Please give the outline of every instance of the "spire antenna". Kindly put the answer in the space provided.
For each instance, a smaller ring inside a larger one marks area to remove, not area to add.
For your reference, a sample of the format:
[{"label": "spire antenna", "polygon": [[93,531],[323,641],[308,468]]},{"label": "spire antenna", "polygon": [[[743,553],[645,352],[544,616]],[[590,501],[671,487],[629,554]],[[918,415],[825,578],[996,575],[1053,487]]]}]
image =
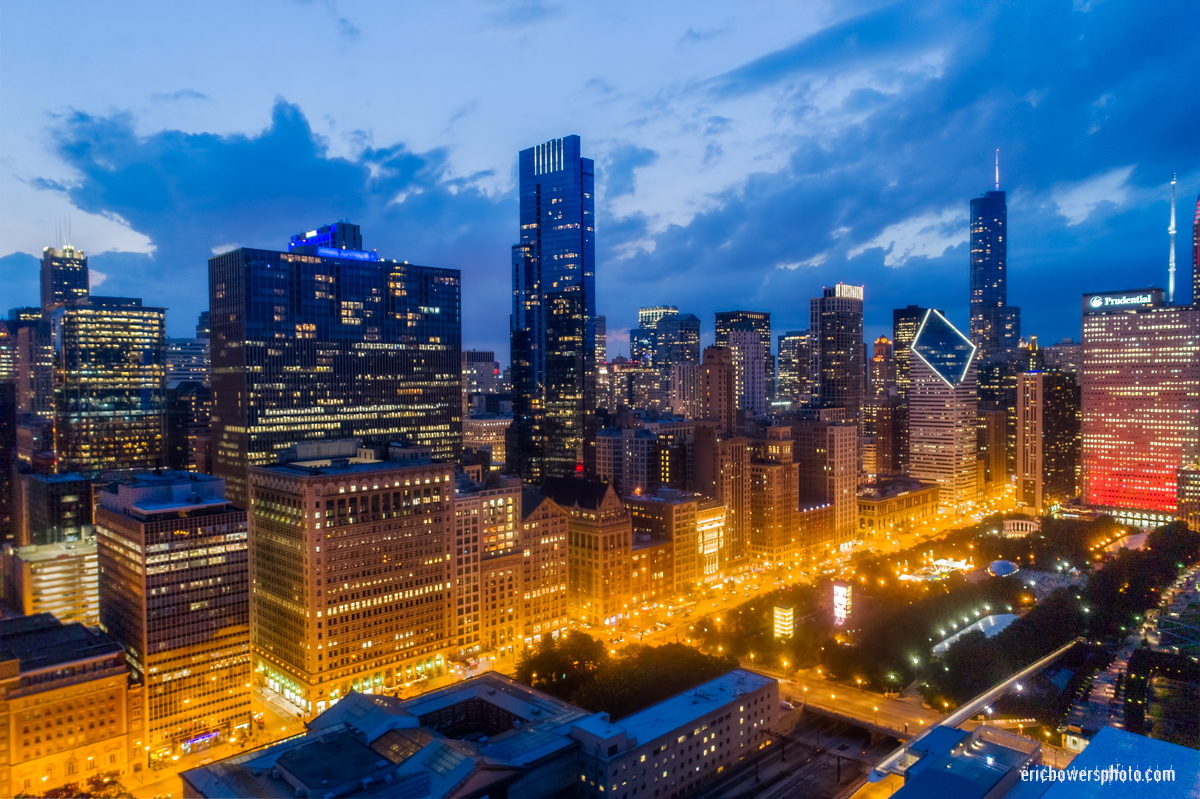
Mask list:
[{"label": "spire antenna", "polygon": [[995,152],[995,190],[999,191],[1000,180],[999,177],[999,149],[997,148]]},{"label": "spire antenna", "polygon": [[1168,299],[1168,304],[1173,304],[1173,297],[1175,288],[1176,260],[1175,240],[1176,234],[1176,190],[1177,176],[1173,172],[1171,184],[1171,199],[1170,222],[1168,230],[1170,243],[1169,264]]}]

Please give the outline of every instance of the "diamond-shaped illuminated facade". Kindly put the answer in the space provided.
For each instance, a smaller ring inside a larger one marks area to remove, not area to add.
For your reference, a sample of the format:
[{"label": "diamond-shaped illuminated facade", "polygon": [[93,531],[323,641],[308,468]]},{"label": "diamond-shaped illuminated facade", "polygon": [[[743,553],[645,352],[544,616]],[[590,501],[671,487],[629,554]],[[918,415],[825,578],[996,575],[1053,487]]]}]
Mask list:
[{"label": "diamond-shaped illuminated facade", "polygon": [[910,474],[917,479],[939,483],[939,506],[948,513],[963,514],[974,506],[978,498],[977,473],[977,422],[976,347],[937,310],[928,310],[911,345],[909,398]]}]

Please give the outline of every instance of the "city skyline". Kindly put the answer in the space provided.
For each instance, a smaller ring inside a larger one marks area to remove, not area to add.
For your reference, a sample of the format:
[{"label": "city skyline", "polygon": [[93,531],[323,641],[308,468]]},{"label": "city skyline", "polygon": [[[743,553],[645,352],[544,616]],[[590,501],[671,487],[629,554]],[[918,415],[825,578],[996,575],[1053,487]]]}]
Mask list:
[{"label": "city skyline", "polygon": [[[506,67],[479,88],[447,76],[436,99],[400,80],[406,101],[428,103],[430,120],[401,120],[354,103],[331,109],[308,88],[345,76],[351,53],[401,22],[391,11],[310,9],[299,15],[312,26],[332,13],[334,51],[300,77],[278,77],[268,96],[249,95],[218,71],[201,81],[167,67],[156,79],[81,96],[41,75],[8,103],[19,120],[5,135],[22,166],[4,170],[8,252],[0,263],[21,304],[36,304],[30,260],[69,226],[73,245],[88,251],[99,294],[138,296],[168,308],[168,335],[179,336],[191,325],[207,259],[223,246],[272,247],[298,225],[350,220],[370,231],[365,245],[400,259],[464,271],[464,345],[504,352],[505,312],[490,300],[503,284],[516,209],[516,150],[553,137],[578,132],[597,169],[597,312],[609,317],[611,355],[629,352],[624,337],[640,304],[673,303],[707,321],[713,312],[743,307],[768,311],[778,331],[804,329],[806,299],[838,281],[866,286],[865,337],[887,334],[890,310],[915,302],[944,309],[955,325],[966,326],[968,199],[993,187],[992,161],[998,147],[1013,232],[1009,302],[1023,308],[1022,332],[1049,341],[1080,334],[1076,321],[1055,312],[1076,288],[1099,291],[1165,284],[1169,178],[1177,170],[1179,207],[1189,211],[1200,182],[1196,159],[1185,147],[1195,110],[1163,100],[1161,70],[1139,33],[1149,23],[1124,10],[1085,4],[1070,12],[1042,9],[1041,31],[1006,12],[987,18],[947,12],[923,25],[896,25],[896,8],[788,19],[783,12],[722,20],[705,10],[644,35],[667,54],[670,68],[654,79],[640,78],[606,54],[554,78],[555,87],[584,86],[583,94],[561,110],[499,120],[493,102],[505,96]],[[529,39],[536,54],[558,53],[554,35],[598,22],[584,12],[500,5],[472,18],[464,39],[507,53],[506,33]],[[1057,63],[1035,78],[1006,58],[1040,48],[1070,47],[1124,52],[1128,57],[1087,78]],[[169,157],[196,161],[213,179],[185,170],[168,181],[162,173]],[[643,120],[635,105],[665,91],[661,119]],[[1053,266],[1065,295],[1037,291],[1037,275]],[[720,269],[724,244],[741,254],[739,270]],[[1180,70],[1200,56],[1193,46],[1174,47]],[[363,95],[390,96],[371,77],[359,76]],[[646,299],[628,298],[620,289],[633,278],[641,281]],[[966,85],[985,63],[997,65],[979,87]],[[986,27],[997,32],[982,49],[970,33]],[[309,187],[292,185],[292,173],[321,176]],[[902,113],[919,115],[897,132],[887,132]],[[854,55],[840,46],[853,36],[867,43]],[[770,237],[763,226],[782,207],[784,215]],[[887,69],[908,70],[909,83],[888,79]],[[841,83],[839,89],[812,82],[820,72]],[[766,109],[786,112],[787,123],[763,119]],[[82,10],[73,24],[105,25]],[[4,36],[37,19],[11,19]],[[24,44],[5,41],[15,65]],[[253,163],[255,179],[248,185],[239,165]],[[225,185],[240,186],[237,202],[227,202]],[[142,21],[149,31],[165,22],[152,14]],[[251,15],[247,28],[258,31],[267,18]],[[615,112],[597,116],[591,108],[616,103]],[[947,122],[964,111],[974,122]],[[70,55],[55,70],[74,68]]]}]

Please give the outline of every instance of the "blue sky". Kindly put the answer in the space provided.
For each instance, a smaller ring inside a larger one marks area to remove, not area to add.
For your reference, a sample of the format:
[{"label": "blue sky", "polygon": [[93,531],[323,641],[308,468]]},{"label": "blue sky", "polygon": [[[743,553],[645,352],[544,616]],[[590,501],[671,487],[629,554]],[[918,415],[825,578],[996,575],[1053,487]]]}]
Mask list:
[{"label": "blue sky", "polygon": [[0,20],[0,305],[37,304],[36,255],[69,219],[73,244],[89,252],[98,293],[131,295],[168,308],[169,333],[186,336],[207,302],[207,258],[234,245],[284,248],[289,235],[341,218],[362,224],[366,244],[388,257],[463,270],[464,345],[507,352],[510,245],[517,240],[516,153],[546,139],[577,132],[598,169],[598,302],[617,352],[639,305],[667,303],[698,315],[711,338],[713,311],[740,308],[771,311],[776,331],[807,328],[808,299],[839,280],[866,284],[867,336],[890,332],[891,309],[912,303],[942,307],[956,324],[966,325],[968,200],[991,187],[994,149],[1001,150],[1001,184],[1010,194],[1010,304],[1023,306],[1023,329],[1047,342],[1078,334],[1081,292],[1166,283],[1169,179],[1179,173],[1178,301],[1190,298],[1191,223],[1200,186],[1200,109],[1193,76],[1200,74],[1200,7],[1184,2],[833,3],[572,3],[487,1],[438,3],[292,2],[226,3],[8,3]]}]

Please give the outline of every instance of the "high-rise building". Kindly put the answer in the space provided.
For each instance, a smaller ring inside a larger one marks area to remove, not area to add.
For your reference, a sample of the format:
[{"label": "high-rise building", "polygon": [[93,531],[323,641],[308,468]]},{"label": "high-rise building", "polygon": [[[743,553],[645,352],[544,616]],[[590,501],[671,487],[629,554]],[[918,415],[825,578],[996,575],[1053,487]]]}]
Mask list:
[{"label": "high-rise building", "polygon": [[790,564],[800,556],[797,517],[798,468],[794,462],[792,432],[788,427],[774,427],[767,428],[767,439],[753,441],[754,456],[750,462],[751,494],[751,517],[749,547],[752,557],[759,566],[769,568]]},{"label": "high-rise building", "polygon": [[208,474],[212,474],[212,442],[211,431],[212,389],[204,383],[196,381],[168,381],[166,395],[166,464],[170,469],[199,471]]},{"label": "high-rise building", "polygon": [[901,309],[893,309],[893,357],[895,368],[898,405],[896,412],[896,456],[901,470],[907,470],[909,463],[909,446],[908,401],[910,378],[911,345],[928,309],[913,304]]},{"label": "high-rise building", "polygon": [[715,337],[714,345],[718,347],[729,347],[730,333],[736,329],[743,329],[747,326],[758,333],[762,343],[765,369],[765,393],[768,403],[774,399],[776,385],[775,370],[775,361],[772,351],[770,312],[744,311],[716,312]]},{"label": "high-rise building", "polygon": [[715,421],[721,433],[732,433],[737,418],[736,409],[736,392],[735,373],[730,350],[722,347],[709,347],[704,350],[704,361],[700,368],[700,384],[699,388],[701,408],[703,418]]},{"label": "high-rise building", "polygon": [[5,598],[8,606],[27,617],[49,612],[64,623],[76,622],[93,626],[99,624],[98,561],[97,547],[94,538],[72,543],[20,546],[7,546],[3,549],[5,577]]},{"label": "high-rise building", "polygon": [[596,477],[611,484],[620,496],[648,493],[659,487],[659,448],[656,434],[648,430],[639,428],[605,428],[598,433],[596,439],[597,456]]},{"label": "high-rise building", "polygon": [[594,167],[593,160],[581,157],[579,136],[567,136],[519,152],[520,240],[513,248],[513,302],[510,328],[516,452],[512,456],[516,472],[528,481],[594,471],[594,449],[596,392],[595,224]]},{"label": "high-rise building", "polygon": [[979,491],[982,497],[999,495],[1008,483],[1007,454],[1007,415],[1004,409],[999,407],[994,403],[980,401],[977,407],[977,455]]},{"label": "high-rise building", "polygon": [[1019,376],[1017,392],[1016,498],[1019,505],[1031,508],[1039,514],[1074,498],[1077,493],[1077,475],[1080,451],[1080,390],[1072,373],[1039,371],[1023,373]]},{"label": "high-rise building", "polygon": [[853,540],[857,526],[856,496],[858,481],[857,446],[857,426],[848,422],[807,419],[791,423],[791,431],[798,484],[798,502],[801,509],[810,509],[825,506],[832,507],[831,529],[825,531],[813,540],[826,540],[835,548]]},{"label": "high-rise building", "polygon": [[60,249],[44,247],[41,265],[41,307],[43,312],[48,314],[56,309],[80,300],[86,300],[89,295],[89,282],[88,259],[84,252],[68,245]]},{"label": "high-rise building", "polygon": [[842,407],[846,409],[846,420],[860,426],[865,395],[866,361],[863,337],[863,287],[839,283],[833,287],[825,287],[822,297],[810,299],[810,337],[813,361],[814,392],[817,403],[823,407]]},{"label": "high-rise building", "polygon": [[55,470],[54,430],[55,353],[49,318],[39,307],[10,308],[7,325],[9,332],[15,336],[17,439],[17,458],[20,470],[51,474]]},{"label": "high-rise building", "polygon": [[60,544],[79,541],[90,537],[93,518],[92,477],[76,473],[50,475],[33,473],[18,475],[16,486],[15,513],[19,522],[17,529],[17,542],[19,546]]},{"label": "high-rise building", "polygon": [[593,625],[613,624],[630,615],[630,590],[632,539],[631,517],[612,486],[598,481],[573,478],[549,478],[542,484],[541,493],[567,512],[568,520],[568,605],[571,621]]},{"label": "high-rise building", "polygon": [[810,400],[812,387],[811,373],[812,361],[809,331],[790,331],[779,336],[778,341],[776,402],[803,404]]},{"label": "high-rise building", "polygon": [[500,393],[502,380],[500,367],[493,351],[463,350],[462,355],[462,383],[464,416],[468,415],[468,410],[471,406],[470,396],[476,394],[493,394]]},{"label": "high-rise building", "polygon": [[190,339],[168,338],[166,342],[166,378],[169,383],[175,381],[194,381],[209,386],[211,370],[209,345],[211,340],[204,338],[194,338]]},{"label": "high-rise building", "polygon": [[0,699],[6,706],[4,724],[0,726],[0,743],[5,753],[6,767],[0,770],[0,796],[37,795],[81,795],[80,785],[89,777],[114,773],[124,779],[131,766],[141,772],[143,744],[140,691],[130,685],[128,668],[120,644],[102,632],[79,623],[64,624],[48,613],[0,620]]},{"label": "high-rise building", "polygon": [[521,584],[516,600],[520,612],[518,629],[521,643],[526,648],[535,647],[547,636],[558,638],[569,626],[568,603],[569,571],[568,514],[550,499],[533,490],[525,489],[521,502],[521,536],[518,546],[522,554],[521,567]]},{"label": "high-rise building", "polygon": [[694,420],[702,416],[701,385],[701,366],[697,363],[684,361],[672,364],[669,379],[669,400],[671,413]]},{"label": "high-rise building", "polygon": [[0,320],[0,383],[6,382],[15,385],[17,380],[17,342],[15,332],[10,331],[9,327],[4,321]]},{"label": "high-rise building", "polygon": [[750,418],[756,418],[765,414],[768,408],[767,378],[765,364],[766,354],[763,347],[761,335],[747,323],[743,322],[734,325],[728,333],[727,344],[733,367],[735,387],[735,403],[737,410],[745,412]]},{"label": "high-rise building", "polygon": [[[461,316],[459,271],[381,260],[376,253],[318,245],[334,231],[311,231],[312,236],[294,238],[289,253],[243,248],[209,259],[212,328],[214,473],[226,480],[230,497],[239,508],[247,505],[246,467],[274,463],[277,453],[300,441],[355,436],[369,443],[405,442],[430,446],[438,460],[457,459],[461,449]],[[354,240],[352,226],[339,222],[337,242]]]},{"label": "high-rise building", "polygon": [[[421,677],[442,673],[454,628],[451,613],[453,579],[461,586],[478,578],[478,572],[451,553],[454,527],[454,466],[430,463],[430,447],[365,446],[353,440],[299,443],[283,456],[283,463],[249,469],[251,496],[252,645],[256,679],[305,712],[320,712],[352,690],[375,694]],[[502,530],[491,537],[515,538],[515,530]]]},{"label": "high-rise building", "polygon": [[[205,475],[158,470],[144,473],[124,473],[100,492],[95,528],[101,578],[99,591],[101,627],[125,647],[127,660],[136,679],[144,683],[147,697],[147,737],[144,743],[152,761],[171,758],[222,743],[249,729],[251,710],[250,602],[246,515],[227,501],[222,480]],[[272,509],[281,516],[289,510],[279,506]]]},{"label": "high-rise building", "polygon": [[1167,306],[1162,289],[1144,289],[1083,296],[1083,357],[1081,377],[1081,452],[1082,502],[1112,512],[1125,522],[1153,526],[1168,521],[1176,505],[1177,470],[1194,464],[1200,452],[1200,306]]},{"label": "high-rise building", "polygon": [[867,399],[864,412],[864,434],[872,436],[876,435],[879,408],[896,389],[895,368],[892,343],[886,336],[880,336],[874,343],[873,354],[868,365],[868,384]]},{"label": "high-rise building", "polygon": [[1082,362],[1082,344],[1075,342],[1070,338],[1065,338],[1059,343],[1041,348],[1042,358],[1046,369],[1053,369],[1072,374],[1078,379]]},{"label": "high-rise building", "polygon": [[1007,305],[1007,209],[1005,192],[999,190],[998,181],[996,190],[970,200],[970,338],[979,350],[977,360],[984,361],[1011,353],[1020,339],[1020,309]]},{"label": "high-rise building", "polygon": [[141,299],[91,296],[54,310],[54,324],[59,344],[59,377],[56,395],[55,441],[58,472],[92,472],[108,469],[161,467],[165,461],[165,308],[142,307]]},{"label": "high-rise building", "polygon": [[629,335],[630,352],[629,357],[629,362],[646,367],[655,367],[655,329],[642,327],[631,329]]},{"label": "high-rise building", "polygon": [[697,425],[693,436],[694,466],[689,489],[724,504],[726,511],[723,521],[723,537],[719,551],[719,572],[724,578],[741,572],[751,566],[750,536],[752,511],[751,451],[748,439],[738,436],[722,436],[713,425]]},{"label": "high-rise building", "polygon": [[655,362],[665,370],[675,363],[689,362],[695,364],[700,364],[700,319],[693,314],[676,314],[661,317],[655,324]]},{"label": "high-rise building", "polygon": [[664,587],[668,593],[683,593],[701,584],[703,575],[699,569],[699,548],[697,538],[697,510],[702,498],[698,495],[671,489],[660,489],[652,494],[625,497],[624,503],[630,513],[633,534],[636,542],[648,541],[671,546],[671,582]]},{"label": "high-rise building", "polygon": [[657,323],[664,318],[678,315],[678,307],[671,305],[660,305],[656,306],[644,307],[639,308],[638,315],[638,327],[646,329],[656,329]]},{"label": "high-rise building", "polygon": [[17,487],[18,437],[16,387],[15,382],[7,381],[0,381],[0,541],[15,541],[19,521],[15,516]]},{"label": "high-rise building", "polygon": [[938,483],[939,489],[939,506],[947,512],[960,515],[969,511],[978,502],[978,480],[977,467],[978,433],[976,373],[976,347],[939,312],[931,309],[926,315],[911,346],[909,398],[910,475],[919,480]]}]

